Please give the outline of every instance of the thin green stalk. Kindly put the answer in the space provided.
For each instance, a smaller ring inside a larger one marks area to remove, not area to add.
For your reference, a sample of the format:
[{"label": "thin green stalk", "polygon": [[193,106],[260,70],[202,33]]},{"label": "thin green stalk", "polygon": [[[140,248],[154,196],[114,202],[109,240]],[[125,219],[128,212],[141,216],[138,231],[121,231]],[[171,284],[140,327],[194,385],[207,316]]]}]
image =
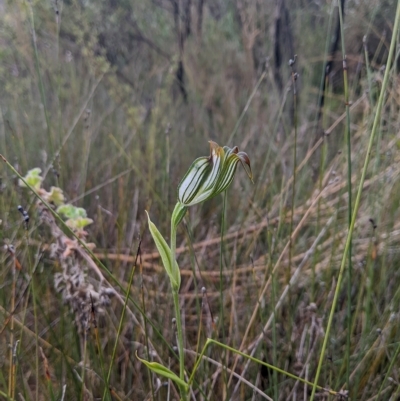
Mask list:
[{"label": "thin green stalk", "polygon": [[399,27],[400,15],[400,1],[398,1],[392,38],[385,72],[376,112],[366,154],[356,198],[354,208],[341,263],[338,279],[326,330],[320,357],[310,400],[313,401],[314,399],[317,388],[317,383],[321,372],[322,364],[325,359],[325,354],[335,311],[343,278],[344,270],[349,251],[357,214],[359,208],[368,165],[370,160],[372,148],[377,130],[379,124],[389,78],[395,46],[397,32]]},{"label": "thin green stalk", "polygon": [[[276,135],[278,131],[279,123],[282,118],[284,108],[286,104],[287,97],[288,91],[285,91],[277,115],[275,124],[273,129],[271,133],[268,133],[271,137],[270,141],[272,142],[275,141]],[[260,174],[259,175],[259,183],[266,179],[265,175],[267,168],[270,164],[270,156],[272,147],[271,144],[268,148]],[[258,184],[255,189],[254,196],[253,194],[253,199],[257,201],[259,199],[265,199],[266,195],[264,190],[260,197],[260,192],[262,185]],[[270,190],[270,187],[267,188]]]},{"label": "thin green stalk", "polygon": [[237,132],[242,120],[248,109],[252,100],[257,92],[259,87],[266,76],[267,70],[265,70],[260,77],[249,98],[239,118],[236,123],[234,128],[227,142],[228,143],[230,143]]},{"label": "thin green stalk", "polygon": [[5,399],[9,401],[15,401],[15,399],[10,397],[9,395],[0,390],[0,396],[1,396]]},{"label": "thin green stalk", "polygon": [[368,88],[369,94],[370,105],[371,109],[374,105],[373,82],[373,77],[372,77],[370,65],[371,65],[369,58],[367,42],[369,34],[370,33],[373,21],[375,18],[379,9],[379,2],[377,2],[375,7],[373,9],[368,26],[368,27],[363,39],[363,44],[365,59],[365,63],[367,75]]},{"label": "thin green stalk", "polygon": [[14,354],[14,314],[15,308],[16,286],[16,265],[17,261],[14,253],[14,262],[12,266],[12,275],[11,298],[11,305],[10,309],[12,313],[10,320],[10,338],[9,361],[9,368],[8,395],[11,399],[15,397],[15,382],[16,378],[15,371],[15,366],[16,368],[13,352]]},{"label": "thin green stalk", "polygon": [[[35,396],[35,400],[39,399],[39,339],[39,332],[37,306],[37,295],[34,277],[36,270],[37,265],[33,266],[30,253],[28,251],[28,260],[30,280],[28,285],[29,285],[32,292],[33,308],[34,325],[35,343],[35,377],[36,383]],[[11,398],[15,397],[16,362],[18,344],[21,343],[19,339],[14,345],[13,343],[10,351],[12,356],[10,369],[12,369],[13,380],[11,390]],[[11,321],[13,325],[14,323],[15,304],[11,310]],[[29,244],[29,239],[27,227],[26,226],[25,236],[25,240],[26,244]],[[28,308],[25,307],[25,314]],[[14,263],[18,262],[15,258]],[[28,295],[27,302],[30,300]]]},{"label": "thin green stalk", "polygon": [[47,167],[43,173],[43,178],[45,178],[48,173],[54,165],[62,150],[74,131],[83,114],[87,108],[89,102],[105,74],[106,73],[102,73],[96,81],[91,89],[89,94],[83,103],[79,111],[61,142],[58,148],[55,152],[47,166]]},{"label": "thin green stalk", "polygon": [[[297,111],[297,89],[296,84],[297,78],[297,74],[294,69],[294,65],[298,56],[294,55],[294,59],[289,61],[289,64],[292,70],[291,73],[292,82],[293,98],[293,115],[294,137],[293,162],[293,176],[292,189],[291,210],[290,225],[289,236],[290,240],[289,249],[289,260],[287,270],[287,275],[286,279],[287,283],[290,283],[291,269],[292,260],[294,243],[293,232],[294,210],[295,206],[297,167],[297,118],[298,120]],[[291,293],[289,289],[288,300],[288,304],[291,305]]]},{"label": "thin green stalk", "polygon": [[397,398],[400,393],[400,385],[398,385],[397,389],[393,397],[393,399],[397,400],[395,399],[399,399]]},{"label": "thin green stalk", "polygon": [[373,80],[371,72],[367,42],[367,36],[364,36],[363,41],[364,53],[365,65],[367,74],[368,90],[369,99],[370,103],[370,107],[372,108],[374,104],[373,95],[372,91],[373,87],[372,86]]},{"label": "thin green stalk", "polygon": [[[347,144],[347,181],[348,203],[348,226],[350,227],[352,216],[352,185],[351,181],[352,175],[351,150],[350,129],[349,89],[348,86],[348,72],[344,38],[343,13],[342,5],[341,1],[338,1],[339,11],[340,28],[343,63],[344,97],[346,113],[345,136]],[[347,327],[346,350],[345,358],[344,358],[346,366],[346,376],[347,388],[350,389],[350,357],[351,335],[352,306],[351,303],[352,281],[352,239],[351,236],[349,240],[348,261],[348,271],[347,306]]]},{"label": "thin green stalk", "polygon": [[[172,294],[173,292],[173,299],[174,303],[176,320],[177,336],[177,341],[179,358],[180,374],[180,379],[184,380],[184,355],[183,338],[183,334],[181,318],[181,314],[179,302],[179,292],[173,289]],[[187,397],[186,390],[182,387],[180,387],[181,395],[183,401],[186,401]]]},{"label": "thin green stalk", "polygon": [[[318,188],[319,192],[323,191],[322,190],[323,182],[323,178],[325,174],[325,170],[327,158],[327,153],[328,147],[326,138],[323,138],[323,142],[321,152],[319,169],[320,175],[319,173]],[[316,267],[317,261],[319,257],[319,252],[317,249],[313,256],[311,271],[312,270],[311,296],[310,298],[311,302],[314,302],[316,295],[317,280]],[[315,231],[316,236],[320,230],[321,212],[321,199],[319,199],[317,206],[317,215]],[[326,118],[327,114],[324,107],[322,111],[322,127],[325,128],[326,124]],[[327,91],[328,85],[328,78],[326,75],[325,79],[326,79],[325,87],[323,96],[326,98]]]},{"label": "thin green stalk", "polygon": [[220,297],[220,323],[222,326],[222,337],[225,341],[225,336],[224,313],[224,306],[223,283],[223,266],[224,244],[225,218],[226,205],[227,195],[227,191],[225,191],[223,195],[223,205],[221,219],[221,224],[220,247],[220,252],[219,265],[220,273],[219,277],[220,283],[219,287]]},{"label": "thin green stalk", "polygon": [[[367,262],[365,267],[366,275],[365,285],[366,289],[365,306],[365,332],[370,333],[370,325],[372,318],[372,307],[373,293],[373,289],[374,281],[373,283],[374,269],[374,261],[371,257],[371,252],[374,245],[371,240],[368,250],[368,257]],[[360,343],[362,344],[363,342],[361,339]],[[363,349],[364,347],[360,348]]]},{"label": "thin green stalk", "polygon": [[[200,282],[204,282],[201,273],[200,269],[198,268],[199,264],[193,246],[193,234],[192,229],[187,220],[184,224],[186,233],[187,241],[190,251],[190,261],[191,267],[193,274],[194,293],[198,294],[199,290],[199,283],[197,279],[197,272],[200,276]],[[202,286],[201,290],[202,294],[202,299],[201,304],[198,297],[196,297],[196,306],[197,316],[202,316],[205,307],[204,303],[206,295],[206,288]],[[201,334],[203,328],[202,319],[200,319],[199,324],[198,333],[197,337],[196,352],[198,352],[200,348]]]},{"label": "thin green stalk", "polygon": [[[385,385],[393,368],[394,364],[398,361],[398,357],[400,353],[400,343],[397,347],[395,352],[390,362],[390,364],[386,372],[385,377],[382,382],[381,386],[379,387],[379,391],[377,396],[375,401],[379,401],[383,388]],[[371,277],[369,274],[368,276],[370,281],[369,286],[372,287],[372,277],[373,268],[372,264],[373,262],[371,259],[370,263],[371,267],[370,266],[371,272]],[[399,393],[400,386],[399,386],[393,399],[397,399],[398,391]],[[393,35],[396,34],[394,30]],[[383,260],[383,265],[385,265],[385,263]]]},{"label": "thin green stalk", "polygon": [[82,382],[81,393],[81,401],[83,401],[86,399],[85,388],[85,374],[86,370],[87,350],[87,332],[85,329],[83,336],[83,361],[81,378]]},{"label": "thin green stalk", "polygon": [[[149,362],[151,360],[150,351],[148,332],[147,323],[146,319],[144,319],[144,331],[146,351],[146,357]],[[142,266],[140,266],[141,274],[140,273],[141,280],[140,289],[142,300],[143,310],[146,314],[146,307],[144,289],[144,284]],[[148,369],[149,373],[149,383],[150,391],[154,400],[155,395],[152,373],[150,369]],[[132,284],[133,278],[134,269],[133,269],[130,280],[130,282],[127,293],[126,302],[127,304],[129,292]],[[120,324],[122,332],[122,318]],[[139,243],[138,255],[140,251],[140,245]],[[116,353],[117,340],[115,346],[115,351]],[[120,334],[120,328],[118,331],[118,337]],[[136,260],[135,262],[134,268],[136,265]],[[111,365],[110,367],[110,374],[111,372]]]},{"label": "thin green stalk", "polygon": [[[326,108],[325,106],[327,97],[329,80],[326,68],[328,60],[328,56],[330,40],[332,33],[334,4],[332,1],[332,7],[329,13],[328,25],[325,45],[323,65],[326,67],[322,69],[320,84],[319,88],[318,105],[322,105],[322,99],[324,99],[322,110],[318,108],[315,126],[317,130],[319,126],[319,120],[322,115],[322,127],[325,131],[327,113],[325,112]],[[327,142],[324,137],[321,153],[320,164],[319,169],[320,173],[318,186],[320,191],[322,191],[322,184],[327,156],[327,148],[328,150]],[[316,294],[316,262],[318,258],[318,251],[317,249],[313,256],[312,265],[312,271],[311,296],[310,300],[314,301]],[[319,232],[320,221],[321,215],[320,216],[321,206],[321,200],[319,200],[317,207],[317,221],[315,234]]]},{"label": "thin green stalk", "polygon": [[32,33],[32,39],[34,50],[36,71],[39,79],[39,87],[46,123],[48,137],[50,153],[53,154],[54,149],[53,148],[53,143],[52,139],[50,126],[50,122],[46,105],[45,96],[45,91],[40,69],[39,57],[38,53],[37,44],[36,34],[34,22],[34,18],[32,4],[30,0],[27,1],[29,8],[29,13],[31,25]]},{"label": "thin green stalk", "polygon": [[165,197],[164,201],[167,209],[168,209],[169,205],[169,190],[170,184],[169,186],[170,168],[171,161],[170,152],[171,154],[170,145],[170,126],[168,126],[165,132],[166,140],[165,146],[166,150],[165,170],[164,183],[163,193]]},{"label": "thin green stalk", "polygon": [[133,280],[135,270],[138,256],[140,251],[140,244],[139,242],[138,251],[136,257],[135,262],[133,266],[129,280],[128,286],[126,290],[126,295],[119,323],[117,334],[114,345],[111,358],[109,365],[108,372],[106,378],[106,386],[103,393],[103,399],[105,399],[109,386],[113,364],[116,355],[119,338],[121,334],[125,315],[130,292]]},{"label": "thin green stalk", "polygon": [[[376,145],[375,154],[379,157],[376,157],[373,173],[373,175],[377,174],[378,171],[382,161],[381,156],[381,151],[382,137],[384,130],[385,122],[381,120],[380,128],[378,132],[378,136],[376,141]],[[390,116],[388,120],[389,121],[395,121],[397,116],[398,116],[398,112],[397,108],[390,107],[390,112],[389,110]],[[398,52],[397,50],[396,55],[394,62],[394,66],[398,65],[397,64],[399,55],[399,50]],[[397,71],[394,68],[392,79],[396,80],[398,75]],[[382,183],[381,185],[382,187],[386,184]],[[373,196],[373,191],[372,191],[370,196]],[[376,196],[375,198],[375,203],[376,201]]]},{"label": "thin green stalk", "polygon": [[[278,368],[273,365],[269,364],[233,348],[215,340],[208,338],[204,346],[202,351],[197,359],[192,372],[188,382],[188,387],[192,384],[196,372],[204,356],[207,349],[210,345],[214,344],[225,349],[230,351],[258,364],[262,365],[285,376],[308,385],[312,386],[316,384],[292,374],[282,369]],[[337,395],[337,392],[317,385],[318,390],[324,391],[332,395]]]},{"label": "thin green stalk", "polygon": [[[25,288],[22,293],[21,297],[26,299],[23,307],[21,308],[23,312],[21,321],[15,320],[14,322],[18,325],[20,329],[22,328],[26,328],[26,322],[29,311],[28,305],[30,301],[31,297],[31,293],[32,287],[31,283],[38,267],[40,262],[41,258],[38,258],[34,267],[32,270],[33,271],[27,284]],[[23,344],[23,340],[24,330],[21,330],[19,338],[18,343],[17,353],[19,354],[21,350],[21,345]],[[24,395],[27,399],[27,390],[25,385],[24,388]],[[10,317],[13,316],[17,309],[15,309],[9,312],[11,313]],[[41,248],[42,244],[41,243],[38,247],[39,250]],[[26,240],[26,244],[28,247],[29,242]],[[18,304],[14,307],[18,309]],[[30,332],[34,335],[36,333]],[[20,372],[20,373],[22,377],[22,372]]]},{"label": "thin green stalk", "polygon": [[[89,159],[92,140],[91,135],[92,137],[91,119],[92,121],[91,113],[86,111],[84,119],[85,123],[81,135],[83,143],[82,146],[82,151],[80,173],[80,193],[84,193],[86,189],[87,179],[89,164]],[[92,104],[90,106],[90,110],[94,108]]]},{"label": "thin green stalk", "polygon": [[[35,378],[36,382],[35,397],[35,401],[39,400],[39,347],[40,349],[39,342],[39,335],[38,320],[37,307],[38,309],[37,302],[37,297],[36,286],[34,280],[34,275],[36,270],[36,266],[33,266],[30,253],[28,251],[28,256],[29,274],[31,278],[30,284],[32,293],[33,307],[34,324],[35,340],[35,363],[36,367]],[[30,244],[29,243],[28,233],[27,232],[25,238],[26,244]]]},{"label": "thin green stalk", "polygon": [[[272,283],[271,287],[272,291],[272,306],[273,310],[272,313],[273,317],[272,324],[272,336],[273,348],[272,352],[273,356],[273,364],[276,365],[278,360],[278,354],[277,350],[278,346],[277,342],[276,323],[276,307],[275,309],[276,301],[276,292],[277,294],[276,288],[277,282],[275,274],[272,274]],[[274,399],[278,401],[278,375],[276,370],[273,370],[273,381]]]},{"label": "thin green stalk", "polygon": [[[177,341],[179,361],[180,373],[180,379],[184,380],[184,345],[182,325],[180,305],[179,302],[179,287],[178,289],[171,285],[175,312],[177,335]],[[172,264],[174,265],[176,258],[176,235],[177,227],[171,220],[171,236],[170,240],[171,258]],[[186,392],[184,388],[180,387],[181,395],[183,401],[186,401],[187,397]]]},{"label": "thin green stalk", "polygon": [[121,154],[125,158],[132,170],[134,170],[137,175],[143,182],[149,194],[157,200],[161,206],[164,212],[168,212],[166,206],[163,200],[160,196],[158,192],[152,185],[150,180],[145,176],[141,167],[136,165],[134,158],[129,155],[123,145],[119,143],[117,139],[114,135],[110,134],[109,137],[118,149]]},{"label": "thin green stalk", "polygon": [[[332,2],[332,5],[329,14],[328,26],[325,44],[324,55],[323,66],[321,74],[321,77],[319,89],[318,104],[318,108],[316,118],[316,122],[315,127],[318,128],[319,119],[320,119],[322,112],[319,108],[322,102],[322,99],[326,99],[325,94],[323,89],[325,82],[323,82],[327,80],[327,68],[329,47],[331,39],[332,34],[333,18],[334,12],[335,2]],[[326,90],[326,84],[325,86],[325,92]]]},{"label": "thin green stalk", "polygon": [[[219,278],[220,284],[219,282],[220,302],[220,325],[222,329],[222,338],[225,342],[225,324],[224,305],[223,282],[223,269],[224,247],[224,243],[225,221],[225,217],[227,197],[227,191],[224,191],[223,196],[223,203],[221,219],[221,224],[220,247],[220,253],[219,264],[220,274]],[[226,376],[226,372],[227,371],[223,370],[223,377],[226,388],[227,385]],[[221,356],[221,359],[227,361],[228,355],[226,354]]]},{"label": "thin green stalk", "polygon": [[106,397],[103,397],[103,400],[108,400],[112,401],[112,399],[111,390],[108,382],[106,373],[105,368],[103,352],[101,345],[100,339],[99,332],[95,315],[95,312],[92,299],[91,300],[92,316],[95,336],[98,353],[99,359],[102,378],[105,383],[105,391]]},{"label": "thin green stalk", "polygon": [[[62,124],[62,112],[61,101],[62,79],[62,64],[60,61],[60,29],[61,23],[62,5],[62,1],[60,1],[60,8],[57,0],[56,0],[54,4],[55,10],[56,27],[55,40],[55,54],[57,69],[57,89],[56,93],[57,103],[57,128],[56,143],[56,147],[59,147],[61,142]],[[57,160],[57,165],[52,166],[58,171],[60,171],[60,155]],[[58,182],[63,179],[57,175],[56,176],[57,185],[59,188],[62,184],[62,182]]]}]

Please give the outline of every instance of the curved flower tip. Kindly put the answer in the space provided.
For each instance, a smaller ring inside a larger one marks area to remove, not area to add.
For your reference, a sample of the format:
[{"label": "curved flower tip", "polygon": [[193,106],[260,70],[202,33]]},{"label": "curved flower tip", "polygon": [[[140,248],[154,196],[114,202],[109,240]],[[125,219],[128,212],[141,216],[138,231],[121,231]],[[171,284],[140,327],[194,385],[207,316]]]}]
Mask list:
[{"label": "curved flower tip", "polygon": [[235,173],[238,162],[240,161],[250,179],[252,180],[252,174],[249,157],[245,152],[239,152],[237,145],[233,148],[226,147],[220,147],[215,141],[209,141],[210,145],[210,157],[200,157],[194,161],[182,180],[178,187],[178,201],[185,206],[190,206],[207,200],[226,190],[232,181]]},{"label": "curved flower tip", "polygon": [[245,171],[252,183],[254,183],[253,178],[252,170],[251,169],[250,160],[246,152],[240,151],[242,152],[238,152],[237,156],[238,156],[240,160]]}]

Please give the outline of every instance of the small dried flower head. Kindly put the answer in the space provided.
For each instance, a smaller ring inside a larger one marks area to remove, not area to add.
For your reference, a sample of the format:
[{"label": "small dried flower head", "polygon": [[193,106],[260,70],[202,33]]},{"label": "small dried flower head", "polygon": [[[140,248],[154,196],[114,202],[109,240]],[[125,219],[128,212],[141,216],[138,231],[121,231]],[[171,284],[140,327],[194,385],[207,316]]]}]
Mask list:
[{"label": "small dried flower head", "polygon": [[[39,190],[41,186],[43,179],[40,174],[41,174],[41,169],[39,168],[34,168],[30,170],[29,170],[24,179],[28,185],[29,185],[35,189],[35,190]],[[19,182],[19,186],[24,187],[26,187],[26,184],[20,178]]]}]

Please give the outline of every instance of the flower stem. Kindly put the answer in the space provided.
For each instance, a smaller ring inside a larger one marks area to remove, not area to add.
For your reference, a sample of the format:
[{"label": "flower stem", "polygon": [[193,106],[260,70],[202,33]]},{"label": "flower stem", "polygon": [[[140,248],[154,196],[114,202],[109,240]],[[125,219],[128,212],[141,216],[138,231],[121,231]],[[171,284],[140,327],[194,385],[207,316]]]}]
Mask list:
[{"label": "flower stem", "polygon": [[[184,356],[183,337],[182,324],[181,319],[181,315],[179,301],[179,296],[178,291],[173,289],[173,298],[175,310],[176,319],[177,337],[178,352],[179,356],[180,374],[180,379],[184,380]],[[186,391],[187,390],[180,386],[181,396],[181,400],[186,401],[187,397]]]},{"label": "flower stem", "polygon": [[[180,379],[184,380],[184,356],[183,335],[181,315],[179,300],[179,287],[177,287],[171,282],[175,312],[176,319],[177,341],[179,359],[180,373]],[[170,240],[171,258],[173,269],[178,268],[175,263],[176,257],[176,237],[177,225],[179,224],[176,220],[174,221],[174,212],[171,221],[171,235]],[[180,388],[181,396],[181,400],[186,401],[187,397],[186,389],[182,387]],[[174,209],[176,210],[179,208],[178,203]]]}]

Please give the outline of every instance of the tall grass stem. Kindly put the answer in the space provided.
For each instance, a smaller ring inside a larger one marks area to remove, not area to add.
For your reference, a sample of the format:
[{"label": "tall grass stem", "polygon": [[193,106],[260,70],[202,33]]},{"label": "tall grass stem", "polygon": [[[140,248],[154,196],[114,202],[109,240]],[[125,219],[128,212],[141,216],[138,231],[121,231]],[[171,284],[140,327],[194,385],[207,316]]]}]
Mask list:
[{"label": "tall grass stem", "polygon": [[396,41],[400,18],[400,1],[398,1],[397,6],[393,31],[384,77],[378,102],[375,116],[370,136],[364,163],[356,197],[350,226],[348,231],[347,238],[340,267],[338,279],[330,312],[321,351],[311,395],[310,401],[314,401],[318,381],[321,371],[323,362],[325,359],[325,354],[335,311],[343,278],[344,270],[349,251],[357,215],[360,204],[364,184],[366,177],[368,165],[371,157],[371,152],[378,127],[380,123],[380,120],[388,83]]},{"label": "tall grass stem", "polygon": [[[344,37],[344,21],[342,5],[342,1],[338,1],[341,39],[343,71],[344,95],[345,107],[346,113],[345,136],[347,151],[347,181],[348,203],[348,227],[350,227],[352,218],[352,172],[351,149],[350,117],[349,98],[348,71]],[[348,271],[347,306],[347,328],[346,351],[345,357],[346,373],[347,388],[350,388],[349,378],[350,376],[350,357],[352,309],[351,299],[352,287],[352,239],[351,235],[349,239],[348,260]]]}]

